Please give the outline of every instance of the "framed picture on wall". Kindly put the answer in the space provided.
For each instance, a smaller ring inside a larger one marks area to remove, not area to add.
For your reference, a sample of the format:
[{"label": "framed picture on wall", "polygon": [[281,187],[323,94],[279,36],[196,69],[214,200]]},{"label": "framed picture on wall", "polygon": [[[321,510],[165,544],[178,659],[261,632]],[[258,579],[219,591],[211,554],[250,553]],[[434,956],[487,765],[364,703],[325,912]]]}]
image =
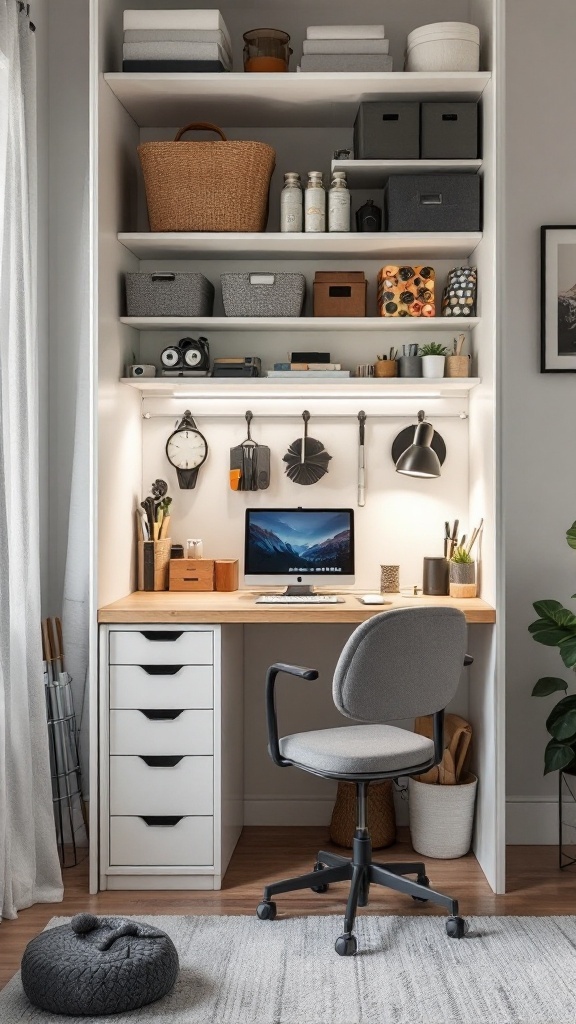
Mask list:
[{"label": "framed picture on wall", "polygon": [[576,226],[542,226],[541,231],[541,372],[576,372]]}]

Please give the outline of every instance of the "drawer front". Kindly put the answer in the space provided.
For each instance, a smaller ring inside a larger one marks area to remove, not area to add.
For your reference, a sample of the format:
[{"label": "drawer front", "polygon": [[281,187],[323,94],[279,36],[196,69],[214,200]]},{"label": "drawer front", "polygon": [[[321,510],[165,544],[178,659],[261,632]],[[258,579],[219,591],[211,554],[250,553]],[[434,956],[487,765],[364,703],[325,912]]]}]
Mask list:
[{"label": "drawer front", "polygon": [[208,665],[119,665],[110,667],[110,707],[117,709],[141,709],[165,708],[200,709],[213,707],[213,667]]},{"label": "drawer front", "polygon": [[147,764],[140,755],[110,756],[110,815],[213,815],[213,758],[208,756],[183,756],[174,765],[167,763],[177,759],[167,757],[165,766],[155,763]]},{"label": "drawer front", "polygon": [[112,665],[110,669],[110,708],[213,708],[213,670],[211,665]]},{"label": "drawer front", "polygon": [[110,715],[110,754],[115,755],[167,755],[174,754],[197,755],[209,755],[213,753],[213,712],[209,710],[150,709],[147,713],[136,710],[111,710]]},{"label": "drawer front", "polygon": [[205,817],[151,816],[146,818],[122,816],[113,816],[110,820],[110,866],[191,866],[202,865],[211,866],[213,862],[213,817]]},{"label": "drawer front", "polygon": [[138,631],[111,631],[109,636],[110,664],[148,665],[197,665],[213,663],[213,631],[209,630],[194,631],[176,630],[144,630]]}]

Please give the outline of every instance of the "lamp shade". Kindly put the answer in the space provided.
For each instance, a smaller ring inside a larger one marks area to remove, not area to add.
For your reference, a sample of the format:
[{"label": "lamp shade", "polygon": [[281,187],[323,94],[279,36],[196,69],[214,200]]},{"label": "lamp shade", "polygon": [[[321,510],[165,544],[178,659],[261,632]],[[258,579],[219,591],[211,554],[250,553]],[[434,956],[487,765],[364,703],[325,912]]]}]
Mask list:
[{"label": "lamp shade", "polygon": [[395,440],[392,451],[397,472],[404,475],[422,478],[436,478],[441,476],[441,465],[444,460],[446,452],[442,439],[435,432],[432,424],[424,419],[424,412],[418,412],[418,423],[411,438],[411,427],[401,433]]}]

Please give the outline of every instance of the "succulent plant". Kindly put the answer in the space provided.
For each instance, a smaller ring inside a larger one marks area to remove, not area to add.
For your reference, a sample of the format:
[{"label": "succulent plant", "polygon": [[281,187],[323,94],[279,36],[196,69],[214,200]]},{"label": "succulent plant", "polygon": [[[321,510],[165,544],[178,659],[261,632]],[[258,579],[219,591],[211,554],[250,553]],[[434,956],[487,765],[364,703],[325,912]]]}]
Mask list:
[{"label": "succulent plant", "polygon": [[437,342],[432,342],[426,344],[420,348],[419,354],[422,356],[447,356],[447,349],[441,344]]},{"label": "succulent plant", "polygon": [[459,546],[455,548],[455,549],[451,557],[451,561],[456,563],[465,564],[470,564],[474,562],[472,557],[464,546]]}]

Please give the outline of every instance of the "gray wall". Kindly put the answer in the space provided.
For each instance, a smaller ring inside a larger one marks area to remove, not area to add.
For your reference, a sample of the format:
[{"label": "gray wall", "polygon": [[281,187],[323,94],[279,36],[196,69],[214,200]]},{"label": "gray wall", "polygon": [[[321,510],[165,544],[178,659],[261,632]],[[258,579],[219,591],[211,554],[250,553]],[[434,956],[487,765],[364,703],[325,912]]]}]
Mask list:
[{"label": "gray wall", "polygon": [[542,778],[543,749],[547,740],[544,722],[555,698],[535,699],[530,696],[533,684],[542,674],[569,677],[556,650],[536,645],[525,630],[535,617],[530,602],[551,596],[565,603],[576,590],[576,556],[567,546],[563,535],[576,518],[576,467],[574,457],[574,416],[576,381],[570,374],[539,374],[540,300],[539,225],[576,223],[576,134],[573,127],[576,96],[574,57],[576,46],[576,20],[573,0],[553,0],[544,8],[539,0],[508,0],[506,7],[506,179],[505,302],[502,344],[503,368],[503,488],[506,562],[507,748],[508,837],[510,841],[554,842],[556,777]]}]

